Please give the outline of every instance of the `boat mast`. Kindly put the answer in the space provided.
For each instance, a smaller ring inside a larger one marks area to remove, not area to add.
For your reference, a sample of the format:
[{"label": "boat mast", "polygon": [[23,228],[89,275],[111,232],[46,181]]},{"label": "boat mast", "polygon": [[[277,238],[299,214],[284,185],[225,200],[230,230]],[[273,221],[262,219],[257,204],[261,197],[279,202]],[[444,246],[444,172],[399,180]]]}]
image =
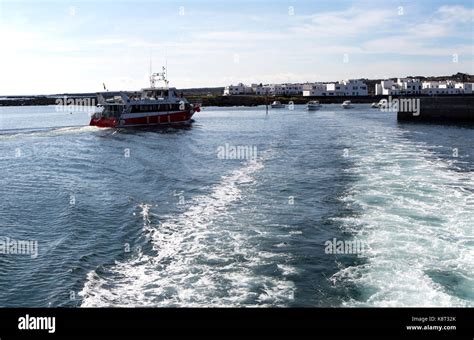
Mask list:
[{"label": "boat mast", "polygon": [[162,72],[156,73],[152,73],[150,76],[150,86],[151,88],[155,88],[155,85],[156,81],[163,81],[165,85],[165,88],[168,89],[169,82],[167,79],[167,75],[166,68],[164,67],[162,67]]}]

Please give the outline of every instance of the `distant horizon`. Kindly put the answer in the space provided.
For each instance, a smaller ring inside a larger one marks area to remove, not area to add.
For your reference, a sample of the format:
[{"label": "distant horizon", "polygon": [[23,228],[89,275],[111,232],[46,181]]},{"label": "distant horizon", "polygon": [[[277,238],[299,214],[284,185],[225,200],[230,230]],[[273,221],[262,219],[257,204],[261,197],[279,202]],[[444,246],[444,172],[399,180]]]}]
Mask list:
[{"label": "distant horizon", "polygon": [[393,78],[403,74],[430,74],[434,69],[438,74],[474,73],[474,52],[472,32],[474,12],[472,0],[422,0],[414,3],[406,0],[381,2],[373,0],[334,1],[276,0],[270,3],[254,0],[243,0],[236,3],[212,0],[175,2],[171,1],[78,1],[73,4],[54,1],[37,3],[29,0],[18,2],[7,0],[0,2],[0,33],[3,48],[0,57],[0,91],[4,96],[28,93],[35,95],[47,93],[79,93],[101,91],[103,82],[111,89],[137,89],[147,85],[151,62],[155,71],[167,64],[170,83],[177,88],[221,87],[241,82],[288,83],[366,78],[372,79]]}]

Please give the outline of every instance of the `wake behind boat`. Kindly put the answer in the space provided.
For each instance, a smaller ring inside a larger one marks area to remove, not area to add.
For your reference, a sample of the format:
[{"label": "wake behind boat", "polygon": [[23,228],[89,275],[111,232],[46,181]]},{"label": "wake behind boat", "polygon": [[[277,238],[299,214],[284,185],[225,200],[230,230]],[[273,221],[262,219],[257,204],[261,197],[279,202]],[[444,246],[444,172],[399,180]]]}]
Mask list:
[{"label": "wake behind boat", "polygon": [[[98,107],[103,107],[102,111],[94,114],[91,119],[90,126],[119,128],[128,127],[147,127],[165,125],[185,125],[191,123],[191,119],[194,113],[200,111],[200,107],[189,103],[187,99],[182,95],[178,95],[176,88],[169,88],[166,76],[166,70],[163,66],[163,73],[155,73],[150,76],[150,87],[136,92],[116,91],[118,92],[103,92],[97,93]],[[155,87],[156,80],[164,82],[165,87]]]}]

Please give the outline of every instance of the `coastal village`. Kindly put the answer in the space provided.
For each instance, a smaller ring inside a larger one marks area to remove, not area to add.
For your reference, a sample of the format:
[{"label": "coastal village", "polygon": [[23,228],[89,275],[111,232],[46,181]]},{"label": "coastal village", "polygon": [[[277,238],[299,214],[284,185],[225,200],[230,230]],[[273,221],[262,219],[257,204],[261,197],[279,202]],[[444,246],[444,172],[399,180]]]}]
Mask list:
[{"label": "coastal village", "polygon": [[[474,75],[459,72],[450,76],[410,76],[403,78],[375,79],[353,79],[331,82],[317,82],[270,84],[254,83],[250,86],[242,83],[221,87],[182,89],[176,90],[176,96],[180,98],[184,96],[189,100],[189,104],[198,111],[202,107],[264,106],[274,108],[285,108],[288,104],[305,105],[311,111],[320,109],[322,104],[339,104],[343,109],[353,108],[355,104],[371,104],[371,108],[380,108],[382,101],[406,97],[419,98],[419,110],[415,116],[410,110],[401,111],[397,112],[397,119],[404,120],[474,122]],[[58,100],[79,102],[86,106],[95,101],[97,93],[80,93],[78,94],[55,94],[39,96],[15,96],[0,98],[0,106],[58,105]],[[109,95],[117,92],[111,91]]]},{"label": "coastal village", "polygon": [[[309,97],[316,96],[365,96],[369,95],[368,85],[361,79],[352,79],[335,82],[325,83],[321,82],[307,83],[264,84],[253,84],[249,86],[242,83],[226,86],[224,90],[224,96],[241,95],[274,96],[305,96]],[[375,95],[449,95],[472,94],[474,83],[468,82],[460,82],[451,80],[433,81],[423,81],[417,78],[399,78],[395,80],[387,79],[375,84]]]}]

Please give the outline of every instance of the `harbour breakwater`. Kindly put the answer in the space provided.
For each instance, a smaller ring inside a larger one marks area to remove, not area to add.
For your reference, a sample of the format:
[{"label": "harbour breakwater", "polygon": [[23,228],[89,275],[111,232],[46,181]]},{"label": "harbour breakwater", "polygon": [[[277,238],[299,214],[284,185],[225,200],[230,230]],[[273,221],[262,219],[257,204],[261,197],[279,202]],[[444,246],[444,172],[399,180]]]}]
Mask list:
[{"label": "harbour breakwater", "polygon": [[474,96],[469,96],[420,97],[419,112],[415,112],[399,110],[397,113],[397,120],[403,122],[422,122],[445,123],[474,123]]}]

